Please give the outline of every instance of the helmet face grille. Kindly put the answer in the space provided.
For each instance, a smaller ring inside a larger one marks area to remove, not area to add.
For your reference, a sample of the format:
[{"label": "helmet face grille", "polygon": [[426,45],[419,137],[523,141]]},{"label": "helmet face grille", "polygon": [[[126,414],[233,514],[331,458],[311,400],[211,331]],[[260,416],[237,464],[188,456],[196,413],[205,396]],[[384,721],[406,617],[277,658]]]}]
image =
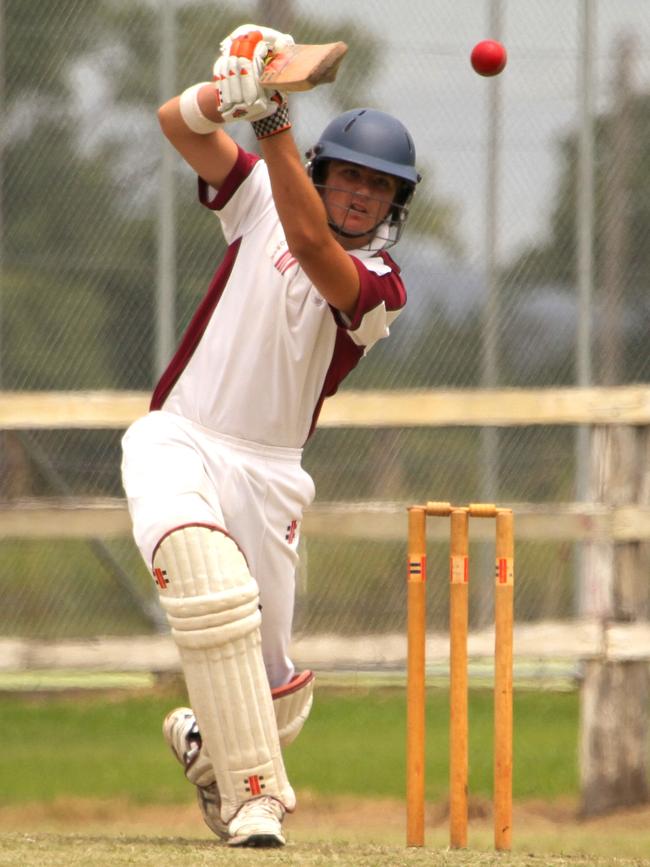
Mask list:
[{"label": "helmet face grille", "polygon": [[[374,227],[370,241],[356,248],[360,250],[385,250],[397,243],[400,238],[408,216],[410,199],[412,195],[413,189],[404,184],[402,190],[398,190],[397,194],[388,214],[385,219]],[[346,238],[367,237],[368,231],[358,235],[347,231],[344,229],[346,217],[344,212],[342,221],[338,222],[330,215],[328,221],[331,229],[338,235]],[[312,169],[312,178],[314,185],[321,195],[327,190],[333,188],[328,186],[325,175],[326,161],[317,166],[317,174],[322,175],[322,181],[317,181]]]}]

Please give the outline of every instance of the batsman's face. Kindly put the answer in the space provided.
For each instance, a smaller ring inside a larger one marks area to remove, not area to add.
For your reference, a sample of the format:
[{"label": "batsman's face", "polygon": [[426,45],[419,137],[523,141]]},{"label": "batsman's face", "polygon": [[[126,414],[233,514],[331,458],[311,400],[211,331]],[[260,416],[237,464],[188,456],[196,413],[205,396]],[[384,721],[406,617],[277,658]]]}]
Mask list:
[{"label": "batsman's face", "polygon": [[359,237],[348,239],[339,236],[340,243],[348,249],[357,248],[366,235],[370,238],[378,224],[387,217],[398,189],[398,180],[393,176],[355,164],[333,160],[330,164],[323,192],[323,200],[330,219],[344,231]]}]

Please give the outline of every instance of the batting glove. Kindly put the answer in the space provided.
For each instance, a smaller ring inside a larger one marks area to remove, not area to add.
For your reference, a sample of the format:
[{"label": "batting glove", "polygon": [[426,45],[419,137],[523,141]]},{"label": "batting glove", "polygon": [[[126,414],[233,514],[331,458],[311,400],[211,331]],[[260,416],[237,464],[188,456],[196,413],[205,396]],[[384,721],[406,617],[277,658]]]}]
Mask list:
[{"label": "batting glove", "polygon": [[266,57],[295,42],[291,36],[272,29],[253,25],[242,25],[223,40],[220,46],[222,52],[214,65],[213,74],[217,92],[220,113],[225,122],[242,119],[253,121],[268,117],[277,111],[277,101],[260,85],[260,76],[264,69]]}]

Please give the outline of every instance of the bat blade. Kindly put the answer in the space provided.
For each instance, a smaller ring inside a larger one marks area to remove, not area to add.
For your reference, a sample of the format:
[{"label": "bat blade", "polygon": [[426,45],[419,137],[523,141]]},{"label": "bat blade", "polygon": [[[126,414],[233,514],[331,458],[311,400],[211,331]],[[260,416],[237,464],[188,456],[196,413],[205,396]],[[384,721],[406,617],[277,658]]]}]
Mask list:
[{"label": "bat blade", "polygon": [[348,49],[347,43],[339,42],[323,44],[296,44],[271,57],[260,78],[263,88],[290,92],[308,91],[317,85],[334,82],[340,63]]}]

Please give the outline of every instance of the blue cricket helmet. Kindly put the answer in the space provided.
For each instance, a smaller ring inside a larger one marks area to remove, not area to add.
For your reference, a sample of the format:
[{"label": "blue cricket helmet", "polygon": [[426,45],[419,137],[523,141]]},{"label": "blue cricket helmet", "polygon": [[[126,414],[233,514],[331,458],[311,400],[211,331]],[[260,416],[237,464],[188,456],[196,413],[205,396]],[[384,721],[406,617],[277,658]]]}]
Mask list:
[{"label": "blue cricket helmet", "polygon": [[[386,238],[385,248],[397,242],[408,216],[408,206],[415,190],[415,186],[422,179],[415,166],[416,155],[414,141],[406,128],[399,120],[384,112],[368,108],[357,108],[345,112],[334,119],[326,126],[317,142],[307,154],[307,168],[316,188],[324,188],[329,160],[337,160],[351,163],[394,176],[401,182],[396,193],[388,226],[389,234]],[[330,223],[341,234],[347,234],[334,225]]]},{"label": "blue cricket helmet", "polygon": [[420,178],[415,165],[416,154],[413,140],[407,129],[399,120],[384,112],[368,108],[358,108],[343,113],[329,123],[310,152],[312,171],[323,161],[333,159],[350,162],[395,176],[406,182],[413,188]]}]

